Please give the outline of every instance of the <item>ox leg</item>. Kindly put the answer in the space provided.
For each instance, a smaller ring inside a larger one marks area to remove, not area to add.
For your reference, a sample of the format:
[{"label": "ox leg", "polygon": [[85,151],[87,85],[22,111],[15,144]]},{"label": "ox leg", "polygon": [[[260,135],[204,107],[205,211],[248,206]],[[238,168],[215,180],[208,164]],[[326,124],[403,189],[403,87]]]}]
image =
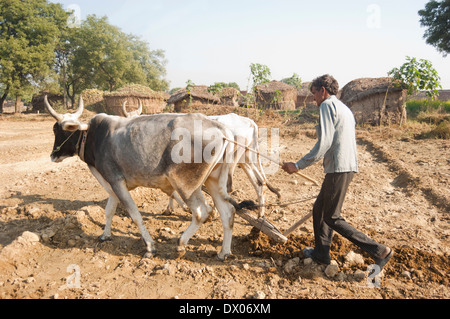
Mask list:
[{"label": "ox leg", "polygon": [[116,211],[117,206],[119,202],[119,200],[116,196],[115,194],[110,194],[105,210],[106,221],[103,234],[98,238],[102,241],[106,241],[110,239],[111,237],[111,226],[113,217]]},{"label": "ox leg", "polygon": [[103,234],[98,238],[102,241],[108,241],[111,237],[111,226],[113,217],[116,211],[117,206],[119,202],[119,200],[110,185],[103,177],[98,171],[97,169],[92,166],[89,166],[90,171],[98,181],[104,188],[109,195],[109,199],[105,208],[105,214],[106,220]]},{"label": "ox leg", "polygon": [[200,188],[193,193],[193,194],[186,202],[192,212],[192,222],[186,230],[179,239],[177,249],[181,256],[185,251],[185,247],[190,239],[204,222],[208,217],[212,210],[211,206],[207,205],[204,197]]},{"label": "ox leg", "polygon": [[222,248],[218,255],[218,259],[224,261],[227,256],[231,254],[232,232],[234,221],[235,209],[233,205],[227,200],[229,198],[228,194],[226,190],[226,183],[222,185],[218,184],[216,179],[211,178],[206,181],[205,185],[208,189],[212,198],[213,198],[214,204],[220,215],[224,231],[224,235],[222,244]]},{"label": "ox leg", "polygon": [[240,164],[242,168],[248,177],[254,188],[257,194],[258,199],[259,209],[258,214],[260,215],[257,217],[263,217],[265,213],[265,206],[264,208],[265,201],[264,194],[264,190],[263,186],[264,186],[263,178],[259,173],[255,166],[252,164],[242,163],[244,164]]},{"label": "ox leg", "polygon": [[147,230],[143,222],[142,216],[139,211],[126,186],[124,180],[111,186],[118,198],[122,203],[125,207],[133,221],[137,225],[140,232],[142,236],[146,246],[147,252],[144,257],[151,258],[156,252],[154,242]]},{"label": "ox leg", "polygon": [[175,190],[169,198],[169,202],[167,207],[163,214],[166,215],[172,215],[174,211],[174,199],[182,209],[187,212],[189,211],[189,208],[184,202]]}]

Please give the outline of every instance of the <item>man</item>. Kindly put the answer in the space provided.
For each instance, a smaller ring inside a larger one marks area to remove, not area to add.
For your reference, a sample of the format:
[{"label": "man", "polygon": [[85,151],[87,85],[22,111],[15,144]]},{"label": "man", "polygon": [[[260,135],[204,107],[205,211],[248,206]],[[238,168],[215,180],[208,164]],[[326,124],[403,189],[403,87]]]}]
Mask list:
[{"label": "man", "polygon": [[330,264],[330,248],[334,230],[368,253],[375,259],[375,263],[382,269],[393,255],[392,249],[376,242],[351,226],[341,216],[341,209],[348,187],[358,168],[355,132],[355,120],[352,111],[336,97],[339,89],[338,83],[331,75],[325,75],[315,79],[312,83],[310,89],[320,110],[320,125],[316,126],[318,141],[312,150],[296,163],[284,163],[282,167],[287,173],[292,174],[313,164],[323,158],[323,164],[326,175],[319,194],[313,208],[313,222],[315,241],[315,248],[305,248],[303,252],[305,256],[310,257],[317,262],[323,264]]}]

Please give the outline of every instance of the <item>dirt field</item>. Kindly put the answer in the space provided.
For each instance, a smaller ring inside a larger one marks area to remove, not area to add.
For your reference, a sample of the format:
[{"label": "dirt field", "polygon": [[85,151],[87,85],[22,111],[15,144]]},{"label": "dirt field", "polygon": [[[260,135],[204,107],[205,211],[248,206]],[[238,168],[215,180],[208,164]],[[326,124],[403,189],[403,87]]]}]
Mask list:
[{"label": "dirt field", "polygon": [[[167,196],[157,190],[138,188],[132,192],[149,231],[157,243],[158,254],[152,259],[142,259],[145,249],[138,230],[125,211],[120,207],[113,221],[111,242],[98,242],[105,221],[104,212],[107,195],[79,158],[70,158],[59,164],[50,162],[50,154],[53,144],[53,119],[44,115],[25,115],[17,117],[0,116],[0,298],[177,298],[182,299],[269,298],[273,299],[318,298],[449,298],[450,206],[450,144],[448,140],[415,140],[398,128],[358,129],[358,143],[360,170],[351,185],[342,212],[349,223],[395,250],[396,254],[379,277],[380,288],[369,288],[367,267],[374,262],[355,246],[338,235],[334,237],[332,257],[340,269],[332,278],[326,275],[324,268],[305,258],[300,251],[313,243],[312,222],[308,221],[289,237],[289,241],[283,245],[274,243],[266,236],[255,231],[240,217],[236,215],[232,248],[233,254],[225,263],[215,259],[222,240],[222,226],[218,218],[204,224],[190,242],[186,254],[180,259],[176,252],[177,239],[190,223],[191,215],[178,207],[172,216],[162,214],[168,202]],[[312,124],[282,124],[283,120],[266,118],[259,123],[260,127],[280,127],[280,157],[282,161],[296,161],[316,143]],[[282,202],[312,197],[318,194],[319,188],[299,177],[289,176],[280,170],[267,178],[282,192]],[[266,216],[281,230],[285,230],[311,210],[313,199],[296,205],[267,208]],[[232,196],[238,201],[256,200],[256,195],[242,170],[237,169]],[[321,162],[303,172],[321,182],[324,177]],[[352,251],[363,256],[363,263],[351,263],[347,254]],[[276,203],[276,197],[267,190],[266,203]]]}]

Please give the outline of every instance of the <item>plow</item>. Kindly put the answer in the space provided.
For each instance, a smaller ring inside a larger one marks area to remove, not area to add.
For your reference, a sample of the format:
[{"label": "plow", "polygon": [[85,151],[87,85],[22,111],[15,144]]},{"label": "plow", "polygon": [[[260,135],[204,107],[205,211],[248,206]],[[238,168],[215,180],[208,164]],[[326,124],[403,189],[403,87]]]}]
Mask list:
[{"label": "plow", "polygon": [[[252,226],[258,229],[278,243],[283,244],[288,241],[288,236],[294,232],[298,228],[312,217],[312,211],[291,226],[290,228],[283,232],[276,227],[272,222],[263,217],[256,217],[247,210],[246,207],[258,207],[258,205],[254,205],[254,203],[241,203],[236,211],[239,216],[245,220]],[[261,154],[256,150],[252,149],[245,145],[229,139],[225,138],[223,139],[240,147],[245,148],[246,151],[250,151],[270,161],[275,163],[281,167],[282,164],[268,156]],[[269,205],[264,206],[287,206],[296,203],[305,202],[314,199],[315,197],[299,200],[283,204]],[[312,178],[299,172],[294,173],[311,182],[316,186],[321,186],[318,182]]]}]

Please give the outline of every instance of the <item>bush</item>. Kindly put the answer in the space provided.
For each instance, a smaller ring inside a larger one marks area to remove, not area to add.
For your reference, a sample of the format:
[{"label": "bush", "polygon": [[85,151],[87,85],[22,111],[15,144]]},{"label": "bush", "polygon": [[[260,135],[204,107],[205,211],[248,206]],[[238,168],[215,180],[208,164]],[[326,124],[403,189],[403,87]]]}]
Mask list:
[{"label": "bush", "polygon": [[428,113],[426,112],[436,111],[442,113],[450,113],[450,101],[437,101],[439,100],[434,101],[427,99],[420,100],[411,100],[406,102],[406,106],[407,112],[409,116],[414,118],[418,116],[422,112]]}]

